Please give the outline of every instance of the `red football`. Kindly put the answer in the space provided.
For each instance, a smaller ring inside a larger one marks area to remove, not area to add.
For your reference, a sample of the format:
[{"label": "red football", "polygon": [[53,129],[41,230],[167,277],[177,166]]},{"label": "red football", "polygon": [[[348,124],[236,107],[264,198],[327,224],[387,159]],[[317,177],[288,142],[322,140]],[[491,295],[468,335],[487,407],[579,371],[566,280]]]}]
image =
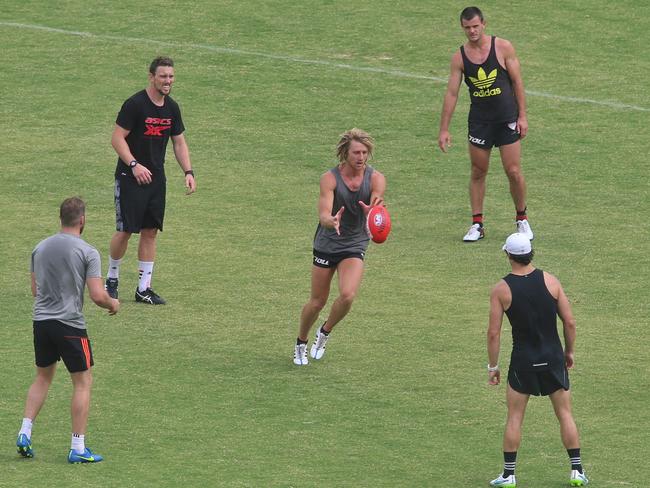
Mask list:
[{"label": "red football", "polygon": [[387,210],[384,206],[373,206],[367,216],[367,231],[373,242],[378,243],[383,243],[387,238],[391,229],[391,221],[390,216]]}]

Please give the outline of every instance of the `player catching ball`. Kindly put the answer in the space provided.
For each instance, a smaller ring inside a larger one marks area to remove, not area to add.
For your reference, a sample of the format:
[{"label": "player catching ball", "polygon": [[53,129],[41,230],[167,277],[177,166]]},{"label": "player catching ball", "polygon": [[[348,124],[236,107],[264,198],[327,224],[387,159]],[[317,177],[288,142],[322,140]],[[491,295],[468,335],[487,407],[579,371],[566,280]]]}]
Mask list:
[{"label": "player catching ball", "polygon": [[294,354],[294,364],[299,365],[308,365],[307,348],[308,334],[328,300],[332,280],[336,271],[338,275],[339,295],[332,305],[328,318],[317,331],[310,353],[313,359],[322,359],[326,344],[333,327],[343,319],[350,310],[360,285],[364,267],[364,256],[370,240],[366,228],[366,217],[372,206],[383,205],[386,185],[385,176],[367,164],[374,148],[374,141],[365,131],[355,128],[343,133],[335,149],[340,163],[322,175],[320,180],[319,221],[313,244],[313,263],[311,277],[311,292],[309,300],[302,309],[299,331]]}]

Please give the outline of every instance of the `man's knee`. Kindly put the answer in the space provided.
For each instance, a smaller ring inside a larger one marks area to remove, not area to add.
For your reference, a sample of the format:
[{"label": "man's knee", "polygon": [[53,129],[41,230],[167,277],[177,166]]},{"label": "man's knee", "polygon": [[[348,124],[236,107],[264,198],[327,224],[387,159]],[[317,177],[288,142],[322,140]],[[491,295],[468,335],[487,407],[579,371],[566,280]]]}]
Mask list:
[{"label": "man's knee", "polygon": [[312,297],[309,302],[309,306],[315,310],[320,312],[325,306],[327,302],[327,297]]},{"label": "man's knee", "polygon": [[472,166],[470,176],[472,180],[476,181],[480,181],[485,180],[486,177],[488,172],[487,168],[479,166],[473,165]]},{"label": "man's knee", "polygon": [[71,373],[72,383],[73,381],[73,387],[80,390],[89,389],[92,387],[93,379],[90,368],[88,370],[80,372]]},{"label": "man's knee", "polygon": [[353,302],[356,297],[356,293],[357,292],[344,290],[340,293],[339,297],[339,301],[345,305],[350,306],[351,306]]},{"label": "man's knee", "polygon": [[151,239],[151,240],[155,239],[157,235],[158,229],[154,228],[150,228],[148,229],[141,229],[140,235],[142,240],[143,239]]}]

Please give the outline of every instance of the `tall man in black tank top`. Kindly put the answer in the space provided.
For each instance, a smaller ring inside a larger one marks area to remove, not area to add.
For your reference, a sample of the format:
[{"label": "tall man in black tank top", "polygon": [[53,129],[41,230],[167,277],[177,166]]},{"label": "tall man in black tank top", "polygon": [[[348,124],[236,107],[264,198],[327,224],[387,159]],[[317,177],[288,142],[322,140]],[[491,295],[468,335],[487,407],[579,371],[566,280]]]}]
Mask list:
[{"label": "tall man in black tank top", "polygon": [[[488,364],[488,383],[497,386],[500,382],[500,371],[498,365],[501,329],[504,312],[511,323],[513,344],[508,375],[507,398],[508,416],[503,440],[504,472],[489,484],[493,486],[512,488],[516,486],[515,473],[516,456],[521,440],[521,429],[526,408],[530,395],[549,396],[560,425],[561,438],[571,461],[570,486],[582,486],[588,484],[588,480],[581,466],[579,436],[571,410],[571,402],[567,369],[573,367],[576,330],[575,320],[568,300],[558,279],[552,275],[532,266],[533,251],[529,239],[524,234],[516,233],[509,236],[503,248],[507,255],[512,271],[495,285],[491,293],[489,324],[487,336]],[[557,331],[556,315],[562,320],[564,336],[564,350]]]},{"label": "tall man in black tank top", "polygon": [[518,232],[526,234],[532,241],[533,235],[526,213],[526,186],[521,167],[521,140],[525,137],[528,130],[525,95],[519,62],[513,46],[509,41],[485,34],[485,22],[482,12],[476,7],[467,7],[461,14],[460,21],[468,41],[452,56],[449,80],[441,115],[438,143],[441,150],[445,153],[451,144],[449,127],[457,102],[460,85],[464,77],[469,90],[471,104],[468,119],[468,144],[471,163],[471,173],[469,189],[473,222],[463,239],[466,242],[475,242],[484,237],[483,218],[483,206],[488,168],[492,147],[499,147],[503,168],[509,180],[510,190],[516,211],[515,222]]}]

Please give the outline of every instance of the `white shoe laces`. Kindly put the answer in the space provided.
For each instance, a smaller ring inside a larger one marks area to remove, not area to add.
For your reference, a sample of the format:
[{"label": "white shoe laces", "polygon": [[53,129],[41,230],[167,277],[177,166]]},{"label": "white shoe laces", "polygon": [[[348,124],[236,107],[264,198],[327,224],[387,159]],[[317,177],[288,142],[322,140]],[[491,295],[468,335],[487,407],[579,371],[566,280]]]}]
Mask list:
[{"label": "white shoe laces", "polygon": [[307,363],[306,344],[297,344],[295,348],[295,358],[300,360],[301,363]]}]

